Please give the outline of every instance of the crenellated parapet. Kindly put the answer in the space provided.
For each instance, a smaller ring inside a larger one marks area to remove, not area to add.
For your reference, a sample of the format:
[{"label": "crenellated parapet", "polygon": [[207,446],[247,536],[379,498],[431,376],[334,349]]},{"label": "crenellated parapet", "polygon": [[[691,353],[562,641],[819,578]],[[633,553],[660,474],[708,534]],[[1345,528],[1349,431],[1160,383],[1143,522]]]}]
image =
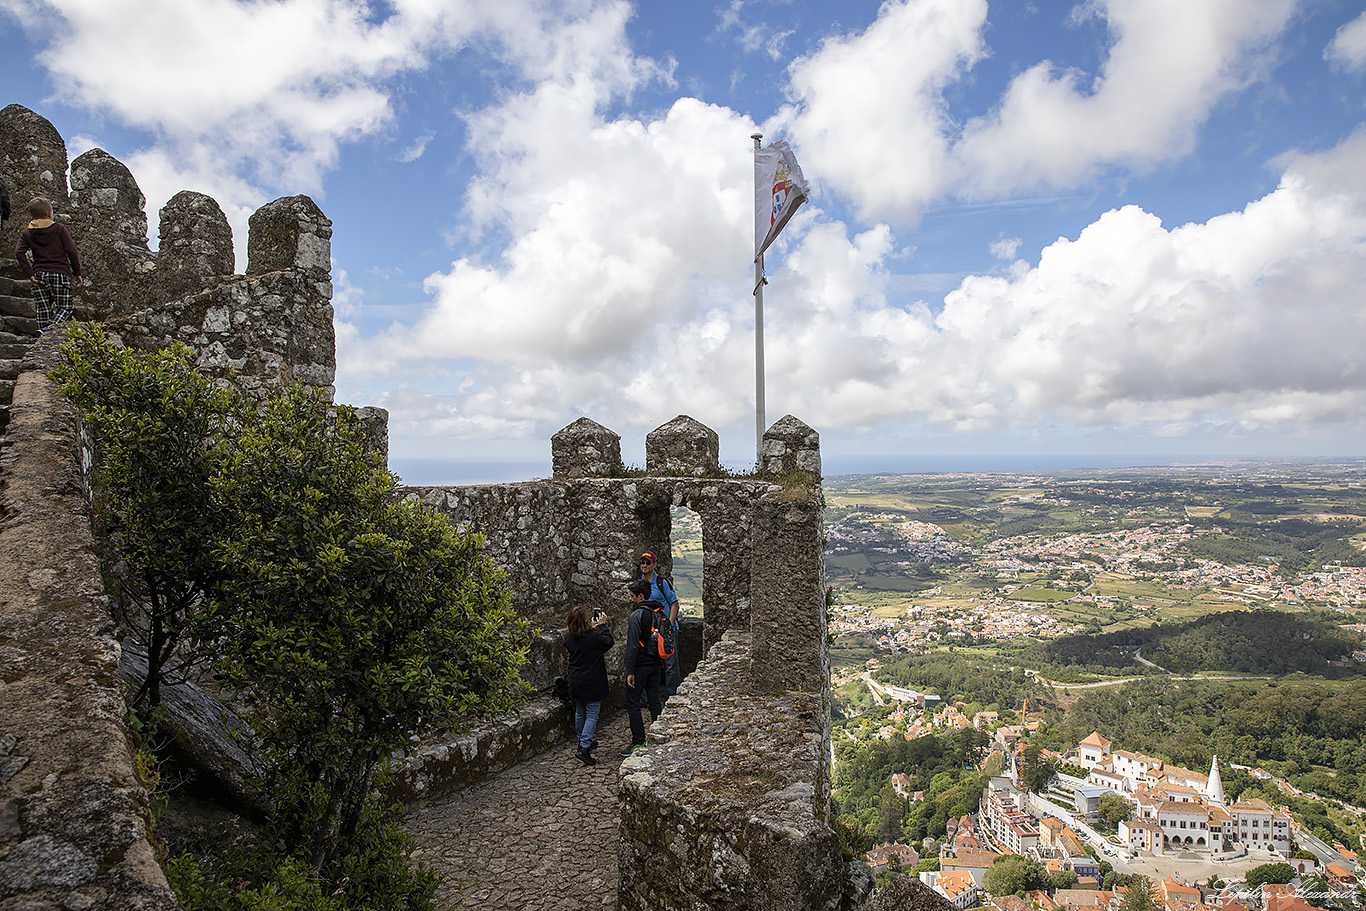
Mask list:
[{"label": "crenellated parapet", "polygon": [[155,266],[154,298],[157,302],[173,301],[214,288],[234,275],[234,253],[231,227],[217,202],[203,193],[185,190],[173,196],[160,211],[159,244]]},{"label": "crenellated parapet", "polygon": [[[642,550],[656,551],[667,575],[673,566],[671,509],[685,506],[700,518],[703,550],[702,618],[684,624],[686,681],[648,733],[649,745],[622,763],[619,908],[853,911],[867,894],[867,876],[846,861],[832,824],[830,801],[830,703],[818,433],[789,414],[765,433],[755,473],[738,477],[720,470],[718,434],[683,414],[647,434],[645,471],[624,468],[619,435],[585,416],[553,435],[551,480],[487,486],[412,488],[407,493],[487,540],[486,550],[505,570],[517,611],[543,632],[533,640],[524,682],[543,695],[565,662],[559,639],[567,609],[578,602],[606,608],[620,640],[628,622],[625,592]],[[19,385],[16,424],[0,449],[1,533],[0,646],[6,717],[25,718],[25,728],[0,732],[0,903],[31,900],[55,907],[174,907],[145,835],[145,794],[131,770],[116,669],[119,651],[101,589],[82,492],[90,453],[80,445],[77,419],[45,380],[61,330],[34,344],[36,324],[15,280],[0,269],[0,381]],[[83,255],[88,284],[78,295],[78,316],[101,319],[130,347],[188,344],[200,369],[258,395],[277,383],[301,382],[331,392],[335,373],[329,220],[308,196],[285,197],[264,205],[250,218],[245,271],[236,272],[231,228],[216,201],[198,192],[179,192],[159,213],[158,250],[150,252],[143,195],[126,167],[99,149],[72,161],[68,190],[66,146],[50,123],[22,106],[0,109],[0,172],[19,206],[37,192],[52,198]],[[452,741],[423,742],[408,753],[396,789],[414,799],[436,796],[563,740],[564,708],[545,694],[517,713]],[[381,409],[360,409],[373,447],[387,450],[387,414]],[[23,221],[16,217],[0,236],[10,251]],[[622,649],[609,653],[609,673],[620,679]]]},{"label": "crenellated parapet", "polygon": [[80,238],[79,247],[85,284],[77,293],[78,319],[92,319],[133,312],[149,305],[149,289],[157,260],[148,247],[148,222],[145,210],[145,198],[129,169],[102,149],[92,149],[71,162],[68,226],[74,238]]},{"label": "crenellated parapet", "polygon": [[[636,557],[645,548],[657,552],[665,576],[672,572],[671,508],[685,506],[701,519],[703,553],[702,615],[698,662],[647,737],[651,748],[634,753],[622,766],[619,900],[621,909],[853,909],[867,895],[868,879],[845,861],[830,813],[830,696],[818,434],[790,415],[764,435],[764,459],[754,477],[721,476],[716,432],[684,414],[646,435],[646,472],[625,477],[618,434],[584,416],[552,437],[553,479],[515,484],[410,489],[410,494],[490,541],[488,551],[507,573],[517,610],[537,627],[561,630],[568,607],[579,602],[606,609],[617,639],[624,639],[628,614],[625,585],[636,576]],[[431,796],[468,781],[452,763],[461,743],[425,745],[408,769],[404,795]],[[620,683],[622,649],[607,654],[609,674]],[[551,635],[551,655],[564,656]]]},{"label": "crenellated parapet", "polygon": [[[158,251],[150,252],[144,197],[129,169],[102,149],[89,150],[71,163],[68,190],[66,144],[47,120],[17,104],[0,110],[0,178],[9,187],[16,211],[1,235],[0,258],[10,254],[26,220],[22,210],[31,196],[41,194],[53,199],[57,218],[69,226],[81,256],[84,286],[75,293],[75,317],[102,320],[128,345],[151,348],[180,340],[193,350],[197,367],[214,376],[231,380],[250,394],[261,395],[272,384],[303,383],[334,394],[335,355],[330,268],[331,222],[308,196],[283,197],[262,207],[250,217],[246,274],[235,274],[232,230],[217,203],[206,195],[185,190],[172,198],[160,212]],[[18,310],[4,316],[3,332],[26,344],[37,334],[37,322]]]},{"label": "crenellated parapet", "polygon": [[251,217],[248,244],[250,258],[246,275],[233,274],[232,233],[217,204],[206,195],[184,192],[170,200],[161,212],[161,239],[167,246],[158,253],[154,284],[157,302],[110,323],[127,344],[137,347],[156,347],[169,340],[182,341],[194,351],[196,366],[213,377],[228,378],[249,394],[262,395],[272,385],[296,383],[323,388],[330,398],[334,393],[335,341],[329,272],[331,223],[307,197],[286,197],[265,205]]}]

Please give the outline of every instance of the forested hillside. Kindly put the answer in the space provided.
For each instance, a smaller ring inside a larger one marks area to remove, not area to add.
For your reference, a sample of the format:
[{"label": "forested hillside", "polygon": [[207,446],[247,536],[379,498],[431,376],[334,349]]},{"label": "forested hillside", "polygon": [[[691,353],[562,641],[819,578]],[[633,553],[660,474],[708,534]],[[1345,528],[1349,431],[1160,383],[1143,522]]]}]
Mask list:
[{"label": "forested hillside", "polygon": [[1018,658],[1028,664],[1047,667],[1084,666],[1099,670],[1144,672],[1133,657],[1140,648],[1142,657],[1174,673],[1225,672],[1275,676],[1298,672],[1333,678],[1366,675],[1366,662],[1351,661],[1352,652],[1363,648],[1361,636],[1331,623],[1279,610],[1226,611],[1178,624],[1156,624],[1147,628],[1092,635],[1069,636],[1032,645],[1020,651]]},{"label": "forested hillside", "polygon": [[[1366,678],[1340,684],[1304,679],[1297,675],[1281,681],[1172,681],[1156,678],[1088,692],[1045,732],[1044,742],[1058,749],[1070,748],[1093,731],[1100,731],[1120,748],[1140,752],[1201,772],[1208,770],[1212,756],[1217,753],[1226,774],[1234,763],[1277,771],[1300,789],[1366,807],[1366,754]],[[1296,815],[1322,817],[1323,811],[1295,805]]]},{"label": "forested hillside", "polygon": [[[909,740],[899,737],[866,741],[837,740],[835,744],[835,811],[839,821],[859,848],[865,849],[875,843],[898,841],[918,845],[924,837],[942,838],[948,819],[975,813],[988,777],[987,773],[966,769],[965,765],[976,766],[985,736],[973,730],[956,735],[927,736]],[[905,796],[899,795],[889,779],[897,772],[908,772],[912,780]],[[916,791],[923,792],[921,801],[911,799]]]}]

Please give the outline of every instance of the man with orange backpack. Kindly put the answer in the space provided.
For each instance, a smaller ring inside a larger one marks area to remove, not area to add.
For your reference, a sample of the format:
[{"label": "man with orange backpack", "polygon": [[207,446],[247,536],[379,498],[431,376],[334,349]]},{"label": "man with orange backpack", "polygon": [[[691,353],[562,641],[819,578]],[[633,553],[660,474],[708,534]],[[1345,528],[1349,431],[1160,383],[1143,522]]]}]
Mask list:
[{"label": "man with orange backpack", "polygon": [[[648,598],[666,606],[672,623],[673,637],[677,641],[679,626],[679,599],[671,583],[658,569],[658,559],[654,552],[647,550],[640,555],[638,579],[644,580],[651,586]],[[665,664],[663,690],[665,700],[675,694],[681,682],[681,672],[678,653],[677,648]]]},{"label": "man with orange backpack", "polygon": [[650,587],[648,582],[638,580],[628,584],[632,607],[628,622],[624,668],[626,687],[626,706],[631,728],[632,742],[620,752],[622,757],[628,756],[637,748],[646,744],[642,707],[648,703],[652,721],[662,712],[660,692],[665,663],[673,652],[672,623],[667,606],[649,599]]}]

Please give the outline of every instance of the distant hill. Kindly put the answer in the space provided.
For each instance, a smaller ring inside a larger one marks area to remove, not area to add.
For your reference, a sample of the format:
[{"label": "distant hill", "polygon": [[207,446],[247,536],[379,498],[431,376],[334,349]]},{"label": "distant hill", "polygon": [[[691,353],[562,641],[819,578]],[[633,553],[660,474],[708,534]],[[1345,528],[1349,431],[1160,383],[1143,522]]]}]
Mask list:
[{"label": "distant hill", "polygon": [[1135,651],[1140,650],[1142,657],[1174,673],[1223,672],[1278,676],[1298,672],[1329,677],[1366,675],[1366,663],[1350,660],[1351,653],[1362,648],[1362,637],[1332,624],[1281,611],[1259,610],[1216,613],[1183,623],[1092,635],[1069,636],[1028,647],[1020,657],[1049,665],[1078,665],[1116,669],[1136,669]]}]

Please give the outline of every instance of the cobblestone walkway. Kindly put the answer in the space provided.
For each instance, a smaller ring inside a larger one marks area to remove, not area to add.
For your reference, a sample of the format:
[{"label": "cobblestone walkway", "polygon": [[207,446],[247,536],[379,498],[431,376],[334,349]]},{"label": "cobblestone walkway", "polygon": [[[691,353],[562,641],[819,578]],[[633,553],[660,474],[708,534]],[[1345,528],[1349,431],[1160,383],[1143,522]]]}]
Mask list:
[{"label": "cobblestone walkway", "polygon": [[618,879],[617,860],[618,827],[617,804],[619,750],[631,740],[626,713],[617,711],[598,731],[597,766],[585,767],[574,757],[575,745],[568,741],[475,787],[424,804],[410,814],[404,826],[417,842],[414,857],[432,867],[443,879],[435,900],[440,911],[575,911],[616,908]]}]

